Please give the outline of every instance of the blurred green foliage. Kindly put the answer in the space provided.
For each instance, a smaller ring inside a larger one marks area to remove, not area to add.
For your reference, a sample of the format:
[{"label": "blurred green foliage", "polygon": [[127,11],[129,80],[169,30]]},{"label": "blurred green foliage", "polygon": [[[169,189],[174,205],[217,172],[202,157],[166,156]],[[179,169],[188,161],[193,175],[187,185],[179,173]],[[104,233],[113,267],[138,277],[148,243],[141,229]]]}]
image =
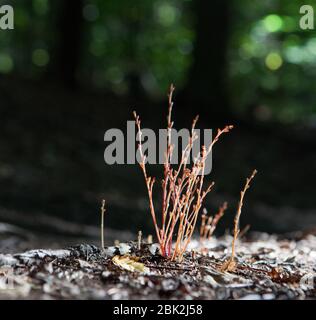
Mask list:
[{"label": "blurred green foliage", "polygon": [[[258,119],[263,121],[274,119],[284,122],[303,120],[315,121],[316,113],[316,32],[299,29],[299,9],[306,1],[280,0],[232,0],[230,4],[231,22],[228,43],[228,80],[231,104],[235,113],[246,114],[250,112]],[[193,0],[139,0],[135,1],[123,0],[116,1],[86,0],[83,7],[83,40],[77,77],[84,84],[98,88],[111,90],[118,94],[129,93],[129,75],[137,75],[141,84],[150,95],[158,97],[165,95],[165,89],[171,81],[181,88],[185,86],[193,57],[195,33],[194,28],[194,12],[191,6]],[[5,74],[14,73],[28,77],[38,77],[46,72],[50,64],[58,35],[56,29],[56,19],[59,10],[55,0],[8,0],[15,8],[15,31],[0,32],[0,73]]]},{"label": "blurred green foliage", "polygon": [[95,0],[97,1],[87,1],[83,11],[86,22],[85,35],[85,47],[82,68],[82,75],[90,74],[90,77],[96,86],[100,87],[105,86],[110,87],[118,93],[126,93],[128,89],[127,76],[131,74],[137,74],[146,90],[152,94],[162,94],[172,80],[180,86],[184,84],[186,72],[190,64],[193,38],[194,34],[191,25],[190,13],[186,6],[188,1],[171,0],[165,1],[158,0],[146,1],[132,1],[127,0],[113,1]]},{"label": "blurred green foliage", "polygon": [[48,65],[50,58],[51,45],[54,39],[53,29],[50,23],[49,13],[51,9],[50,0],[22,0],[18,1],[9,0],[5,1],[1,1],[0,5],[3,3],[12,5],[14,9],[14,18],[15,30],[5,31],[0,32],[0,44],[1,48],[0,55],[0,72],[5,74],[13,72],[17,73],[26,77],[36,77],[42,73]]},{"label": "blurred green foliage", "polygon": [[[81,60],[78,76],[81,81],[100,88],[108,88],[118,93],[124,93],[128,91],[127,77],[128,73],[135,73],[139,75],[142,84],[148,92],[154,95],[161,95],[172,80],[180,87],[184,84],[186,72],[191,62],[192,43],[194,35],[191,23],[191,14],[187,7],[190,1],[168,0],[136,1],[122,0],[118,1],[86,0],[83,7],[84,28],[84,40],[82,45]],[[57,39],[56,24],[59,8],[55,0],[23,0],[17,1],[9,0],[5,3],[13,4],[15,11],[15,30],[11,32],[0,32],[0,73],[9,73],[14,71],[25,76],[35,76],[46,71]]]},{"label": "blurred green foliage", "polygon": [[[299,120],[315,121],[316,109],[316,101],[315,97],[316,87],[316,30],[301,30],[299,26],[300,15],[299,8],[307,1],[275,0],[271,1],[251,0],[245,0],[241,2],[235,1],[234,7],[233,24],[229,48],[230,87],[233,99],[232,104],[241,112],[247,112],[250,107],[259,120],[277,119],[282,122],[293,122]],[[316,11],[316,2],[312,1],[314,5]]]}]

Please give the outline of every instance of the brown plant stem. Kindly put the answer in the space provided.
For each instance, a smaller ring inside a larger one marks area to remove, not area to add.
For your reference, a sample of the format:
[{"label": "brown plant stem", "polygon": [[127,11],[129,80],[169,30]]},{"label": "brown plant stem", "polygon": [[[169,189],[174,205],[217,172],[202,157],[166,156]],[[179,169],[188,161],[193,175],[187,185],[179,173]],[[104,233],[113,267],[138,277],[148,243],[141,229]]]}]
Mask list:
[{"label": "brown plant stem", "polygon": [[104,216],[106,211],[105,206],[105,200],[102,200],[101,211],[101,247],[103,251],[105,249],[104,238]]},{"label": "brown plant stem", "polygon": [[236,252],[235,248],[237,239],[240,232],[239,225],[240,218],[241,212],[243,206],[243,202],[246,191],[250,188],[250,183],[257,173],[257,170],[254,170],[249,178],[246,179],[246,183],[243,189],[240,193],[240,198],[238,206],[236,215],[234,219],[234,231],[232,243],[232,251],[230,259],[223,264],[222,269],[224,271],[232,271],[235,269],[236,265],[235,258]]}]

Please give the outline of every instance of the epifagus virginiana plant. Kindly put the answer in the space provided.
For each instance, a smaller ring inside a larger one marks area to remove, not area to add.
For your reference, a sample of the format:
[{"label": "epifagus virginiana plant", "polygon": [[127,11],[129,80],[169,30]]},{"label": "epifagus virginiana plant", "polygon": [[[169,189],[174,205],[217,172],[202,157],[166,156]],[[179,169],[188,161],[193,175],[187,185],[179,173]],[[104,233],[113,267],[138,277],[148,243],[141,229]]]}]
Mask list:
[{"label": "epifagus virginiana plant", "polygon": [[187,145],[184,149],[179,163],[175,169],[171,164],[171,160],[174,147],[171,143],[171,135],[173,124],[172,117],[172,111],[173,105],[172,98],[175,87],[171,85],[168,97],[169,99],[169,104],[167,120],[167,148],[165,153],[163,178],[161,182],[162,192],[162,205],[161,216],[158,223],[157,215],[153,200],[153,189],[155,182],[155,178],[148,175],[146,167],[146,156],[143,151],[142,146],[142,137],[141,122],[139,117],[134,111],[134,115],[138,132],[139,141],[138,149],[140,157],[140,166],[142,170],[147,188],[149,201],[150,210],[162,256],[173,260],[177,260],[181,261],[193,234],[197,221],[199,213],[206,196],[212,189],[214,182],[204,188],[204,172],[206,160],[214,145],[222,134],[228,133],[234,126],[227,126],[222,129],[218,129],[216,136],[208,147],[203,145],[200,152],[189,167],[189,158],[194,144],[198,137],[195,128],[198,117],[193,120],[190,137]]},{"label": "epifagus virginiana plant", "polygon": [[207,214],[206,209],[203,213],[201,217],[200,238],[200,242],[202,242],[205,240],[209,240],[212,236],[220,219],[222,218],[227,208],[227,202],[223,202],[225,203],[220,207],[218,211],[214,217],[210,216],[207,216]]},{"label": "epifagus virginiana plant", "polygon": [[240,199],[238,205],[237,212],[234,219],[234,230],[232,244],[232,250],[231,257],[222,265],[221,270],[224,271],[234,271],[236,267],[237,264],[235,260],[236,250],[235,251],[236,242],[240,233],[239,223],[240,219],[241,212],[243,204],[244,197],[246,192],[249,188],[250,187],[250,183],[253,179],[257,173],[257,170],[254,170],[249,178],[246,179],[246,181],[245,185],[243,189],[240,193]]},{"label": "epifagus virginiana plant", "polygon": [[101,230],[101,247],[103,251],[105,249],[104,240],[104,216],[106,211],[105,206],[105,200],[102,200],[101,211],[101,222],[100,226]]}]

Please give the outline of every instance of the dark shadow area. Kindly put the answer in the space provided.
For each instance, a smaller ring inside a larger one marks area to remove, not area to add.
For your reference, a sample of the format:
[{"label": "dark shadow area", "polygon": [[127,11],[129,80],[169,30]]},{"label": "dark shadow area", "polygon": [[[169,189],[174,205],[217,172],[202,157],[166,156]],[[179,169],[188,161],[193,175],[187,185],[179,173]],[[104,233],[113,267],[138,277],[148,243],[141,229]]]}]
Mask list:
[{"label": "dark shadow area", "polygon": [[[229,201],[229,210],[216,231],[223,233],[225,229],[231,229],[240,191],[246,178],[255,167],[259,172],[246,199],[241,224],[250,224],[253,230],[272,232],[285,232],[316,227],[315,189],[316,173],[315,97],[316,73],[316,31],[299,30],[299,6],[290,1],[282,1],[282,5],[264,4],[260,1],[161,1],[74,1],[24,0],[11,2],[15,10],[15,30],[0,32],[0,221],[44,233],[47,229],[53,234],[59,226],[51,230],[41,222],[45,216],[58,218],[55,222],[62,225],[63,220],[79,225],[98,226],[100,218],[99,211],[101,199],[106,199],[108,211],[105,218],[107,227],[136,233],[141,228],[145,234],[153,232],[142,173],[137,165],[107,165],[104,160],[104,132],[112,127],[126,131],[126,122],[133,119],[132,112],[136,108],[146,128],[164,128],[168,105],[166,96],[170,82],[176,85],[174,116],[175,128],[190,127],[194,115],[200,114],[198,128],[217,128],[232,123],[236,128],[216,145],[213,155],[213,169],[207,179],[216,181],[216,189],[209,195],[206,205],[211,213],[224,201]],[[154,173],[162,168],[152,167]],[[67,230],[62,229],[61,234],[67,234]]]}]

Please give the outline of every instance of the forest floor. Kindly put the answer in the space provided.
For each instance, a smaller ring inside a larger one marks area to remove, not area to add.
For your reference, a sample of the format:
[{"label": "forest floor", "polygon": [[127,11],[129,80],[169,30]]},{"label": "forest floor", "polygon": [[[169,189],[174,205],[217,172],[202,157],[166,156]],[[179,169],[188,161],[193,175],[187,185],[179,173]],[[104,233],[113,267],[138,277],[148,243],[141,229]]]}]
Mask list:
[{"label": "forest floor", "polygon": [[[24,81],[0,79],[1,101],[0,118],[5,120],[0,128],[0,298],[77,299],[302,299],[315,298],[315,286],[310,283],[315,280],[316,250],[315,230],[297,235],[280,236],[254,233],[237,244],[238,264],[234,273],[223,273],[219,269],[230,254],[231,236],[225,236],[203,244],[204,251],[196,240],[181,264],[164,260],[157,254],[152,254],[145,243],[140,250],[135,249],[135,242],[117,248],[102,252],[95,245],[98,241],[99,206],[102,199],[107,201],[106,227],[127,232],[105,230],[108,244],[119,238],[122,243],[134,238],[139,228],[146,234],[152,231],[142,175],[137,165],[107,166],[104,161],[104,132],[111,128],[126,129],[126,121],[132,119],[132,111],[136,108],[142,116],[144,125],[157,130],[163,123],[165,107],[161,102],[139,101],[91,93],[67,93],[57,88]],[[301,125],[294,128],[272,124],[243,122],[236,119],[234,133],[223,140],[214,153],[214,169],[207,180],[216,182],[216,188],[205,205],[211,213],[227,200],[229,208],[217,230],[220,235],[232,225],[241,185],[248,174],[256,167],[259,173],[240,222],[252,225],[250,229],[279,233],[316,227],[314,187],[316,179],[316,128]],[[132,272],[120,267],[118,257],[127,255],[133,262],[135,256],[144,267],[142,272]],[[201,118],[201,127],[212,128],[222,127],[223,123],[209,119],[203,123]],[[176,98],[175,117],[181,113]],[[188,120],[196,115],[192,106]],[[185,127],[190,126],[191,120],[185,121]],[[153,175],[158,171],[153,167]],[[75,246],[78,242],[85,245]],[[33,248],[50,248],[37,250]]]},{"label": "forest floor", "polygon": [[228,235],[201,243],[194,239],[182,263],[172,262],[161,257],[155,244],[142,243],[139,250],[137,242],[126,242],[101,250],[96,246],[84,244],[63,249],[33,250],[15,254],[0,254],[0,299],[111,299],[115,300],[132,299],[251,299],[259,300],[284,299],[316,299],[316,235],[299,233],[287,238],[261,233],[253,233],[237,242],[237,266],[234,272],[224,272],[220,269],[230,254],[232,237]]}]

